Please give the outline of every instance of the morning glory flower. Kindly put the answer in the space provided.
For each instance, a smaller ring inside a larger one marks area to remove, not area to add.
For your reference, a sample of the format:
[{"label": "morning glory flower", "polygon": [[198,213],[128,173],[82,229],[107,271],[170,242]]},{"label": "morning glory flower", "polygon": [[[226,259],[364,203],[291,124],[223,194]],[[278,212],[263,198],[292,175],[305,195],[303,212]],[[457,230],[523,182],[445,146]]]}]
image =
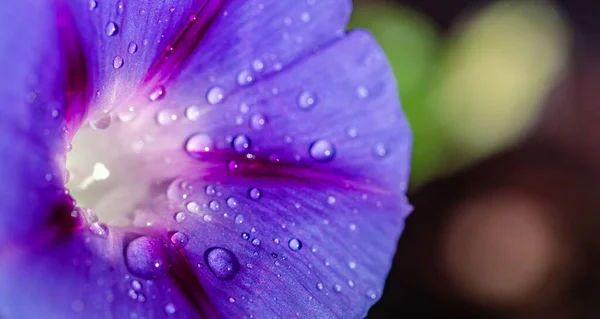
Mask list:
[{"label": "morning glory flower", "polygon": [[352,6],[347,0],[52,0],[7,0],[0,3],[1,45],[0,122],[0,318],[359,318],[379,299],[409,207],[405,194],[409,172],[410,132],[399,105],[394,78],[385,56],[371,36],[362,30],[344,31]]}]

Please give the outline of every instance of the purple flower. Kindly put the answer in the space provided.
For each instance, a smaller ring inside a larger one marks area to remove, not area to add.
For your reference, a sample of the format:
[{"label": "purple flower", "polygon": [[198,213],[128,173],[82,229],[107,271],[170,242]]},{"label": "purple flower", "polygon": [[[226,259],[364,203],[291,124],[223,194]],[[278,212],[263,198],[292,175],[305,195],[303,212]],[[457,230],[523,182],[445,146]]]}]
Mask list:
[{"label": "purple flower", "polygon": [[360,318],[379,297],[409,208],[405,197],[411,139],[406,119],[402,115],[390,66],[372,37],[363,31],[344,32],[351,9],[350,0],[6,0],[0,2],[0,53],[2,69],[0,88],[0,277],[0,318],[20,318]]}]

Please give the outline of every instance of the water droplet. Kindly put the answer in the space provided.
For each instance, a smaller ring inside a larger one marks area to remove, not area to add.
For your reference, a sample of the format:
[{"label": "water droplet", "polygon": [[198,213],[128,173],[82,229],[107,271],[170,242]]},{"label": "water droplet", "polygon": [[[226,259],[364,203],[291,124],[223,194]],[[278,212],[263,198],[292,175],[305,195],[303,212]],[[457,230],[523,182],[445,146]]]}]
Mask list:
[{"label": "water droplet", "polygon": [[328,204],[332,205],[335,204],[336,200],[337,199],[333,196],[328,196],[327,200]]},{"label": "water droplet", "polygon": [[134,42],[133,41],[129,43],[128,47],[128,51],[131,55],[132,54],[136,53],[138,49],[138,45]]},{"label": "water droplet", "polygon": [[373,151],[374,155],[378,157],[385,157],[387,154],[387,149],[383,143],[378,143],[374,146]]},{"label": "water droplet", "polygon": [[257,72],[262,71],[264,67],[264,63],[261,60],[257,59],[253,61],[252,64],[253,69]]},{"label": "water droplet", "polygon": [[186,144],[186,150],[190,153],[197,153],[210,152],[213,147],[213,140],[207,135],[198,133],[189,138]]},{"label": "water droplet", "polygon": [[302,247],[302,242],[296,238],[293,238],[289,240],[288,245],[289,249],[290,249],[293,251],[299,251]]},{"label": "water droplet", "polygon": [[242,224],[244,221],[244,216],[241,214],[237,214],[239,215],[236,215],[235,219],[235,223],[238,224]]},{"label": "water droplet", "polygon": [[108,227],[104,224],[99,222],[94,222],[96,223],[92,223],[89,227],[90,232],[99,237],[104,238],[108,237],[109,231]]},{"label": "water droplet", "polygon": [[273,242],[278,245],[280,243],[280,239],[279,238],[275,238],[274,237]]},{"label": "water droplet", "polygon": [[348,262],[348,267],[351,269],[355,269],[357,265],[356,262],[352,261]]},{"label": "water droplet", "polygon": [[368,97],[369,93],[368,89],[367,89],[363,86],[358,86],[356,89],[356,93],[359,98],[363,99],[367,97]]},{"label": "water droplet", "polygon": [[220,203],[218,201],[214,200],[209,203],[209,208],[213,211],[218,211],[220,208]]},{"label": "water droplet", "polygon": [[141,303],[144,303],[146,300],[146,298],[144,294],[142,293],[138,293],[138,296],[137,301]]},{"label": "water droplet", "polygon": [[119,1],[117,5],[117,14],[123,14],[124,10],[123,2],[121,1]]},{"label": "water droplet", "polygon": [[206,222],[211,222],[212,220],[212,216],[208,214],[207,214],[203,216],[203,220]]},{"label": "water droplet", "polygon": [[215,196],[216,194],[216,187],[212,185],[207,185],[205,188],[205,194],[209,196]]},{"label": "water droplet", "polygon": [[236,301],[236,299],[232,297],[229,297],[229,302],[231,303],[235,303]]},{"label": "water droplet", "polygon": [[112,117],[110,113],[106,112],[101,113],[90,120],[90,126],[95,130],[103,130],[107,128],[111,125],[112,119]]},{"label": "water droplet", "polygon": [[182,248],[186,246],[189,240],[188,236],[186,234],[179,232],[175,232],[171,237],[171,242],[177,246],[177,247]]},{"label": "water droplet", "polygon": [[249,197],[254,200],[257,200],[261,198],[262,197],[262,193],[260,189],[256,188],[251,188],[249,191]]},{"label": "water droplet", "polygon": [[118,25],[114,22],[113,21],[109,21],[106,25],[105,28],[105,32],[107,36],[113,36],[117,34],[119,30],[119,29]]},{"label": "water droplet", "polygon": [[201,113],[199,107],[195,106],[196,105],[191,105],[186,108],[185,113],[186,118],[191,121],[195,121],[199,119]]},{"label": "water droplet", "polygon": [[242,70],[244,71],[239,72],[237,76],[237,81],[238,85],[242,86],[246,86],[251,84],[254,80],[254,78],[251,72],[247,70]]},{"label": "water droplet", "polygon": [[267,123],[267,118],[262,114],[254,114],[250,119],[250,126],[253,130],[258,131],[262,131]]},{"label": "water droplet", "polygon": [[322,139],[314,142],[310,147],[309,151],[310,155],[314,160],[324,162],[330,161],[334,158],[335,154],[335,148],[333,144],[327,140]]},{"label": "water droplet", "polygon": [[226,203],[228,207],[234,209],[232,208],[236,208],[238,204],[235,198],[231,197],[226,200]]},{"label": "water droplet", "polygon": [[322,291],[324,288],[323,284],[319,282],[319,283],[316,284],[316,286],[317,290]]},{"label": "water droplet", "polygon": [[124,61],[122,57],[118,56],[116,56],[113,61],[113,67],[116,69],[118,69],[122,67],[124,63]]},{"label": "water droplet", "polygon": [[228,163],[228,169],[233,172],[234,171],[236,171],[239,167],[239,163],[238,165],[237,161],[233,160],[229,162]]},{"label": "water droplet", "polygon": [[163,85],[159,85],[152,90],[149,95],[149,99],[154,102],[155,101],[157,101],[163,98],[166,92],[165,93],[165,88]]},{"label": "water droplet", "polygon": [[356,128],[350,128],[347,133],[351,138],[355,138],[357,136],[357,132]]},{"label": "water droplet", "polygon": [[252,245],[256,246],[260,246],[261,242],[258,238],[254,238],[251,243],[252,243]]},{"label": "water droplet", "polygon": [[377,297],[377,295],[375,291],[371,289],[369,289],[366,293],[368,298],[375,300]]},{"label": "water droplet", "polygon": [[249,234],[245,232],[244,231],[241,235],[241,236],[244,240],[248,240],[249,238]]},{"label": "water droplet", "polygon": [[333,285],[334,291],[339,292],[341,292],[342,288],[343,287],[339,284],[335,284],[334,287]]},{"label": "water droplet", "polygon": [[148,279],[161,277],[167,274],[168,268],[167,255],[165,251],[164,243],[159,239],[146,236],[142,236],[131,241],[125,248],[125,257],[127,266],[131,273],[137,276]]},{"label": "water droplet", "polygon": [[170,110],[166,109],[165,110],[161,110],[157,112],[156,119],[157,123],[162,126],[166,126],[171,124],[175,122],[176,121],[178,117],[174,110]]},{"label": "water droplet", "polygon": [[164,310],[167,315],[170,315],[175,314],[176,310],[176,308],[174,304],[173,303],[169,303],[165,305]]},{"label": "water droplet", "polygon": [[222,88],[217,86],[214,86],[208,90],[206,97],[207,102],[210,104],[214,105],[222,102],[224,98],[224,92]]},{"label": "water droplet", "polygon": [[136,291],[139,291],[142,287],[141,283],[137,280],[133,280],[131,283],[131,287]]},{"label": "water droplet", "polygon": [[224,280],[232,280],[239,271],[239,263],[238,259],[233,252],[227,249],[219,247],[214,247],[207,249],[204,255],[205,262],[212,273],[218,278]]},{"label": "water droplet", "polygon": [[312,92],[308,91],[303,91],[299,94],[298,99],[298,104],[300,108],[304,110],[308,110],[311,108],[317,103],[315,95]]},{"label": "water droplet", "polygon": [[305,23],[310,21],[310,14],[307,12],[303,12],[300,17],[303,22],[305,22]]},{"label": "water droplet", "polygon": [[186,208],[189,212],[194,213],[198,213],[200,210],[200,206],[197,202],[193,201],[191,201],[186,204]]},{"label": "water droplet", "polygon": [[97,6],[97,1],[95,0],[90,0],[89,3],[89,9],[90,11],[95,9]]},{"label": "water droplet", "polygon": [[233,147],[235,151],[239,153],[243,153],[247,151],[250,147],[251,142],[249,138],[247,136],[243,135],[238,135],[233,139],[232,144]]}]

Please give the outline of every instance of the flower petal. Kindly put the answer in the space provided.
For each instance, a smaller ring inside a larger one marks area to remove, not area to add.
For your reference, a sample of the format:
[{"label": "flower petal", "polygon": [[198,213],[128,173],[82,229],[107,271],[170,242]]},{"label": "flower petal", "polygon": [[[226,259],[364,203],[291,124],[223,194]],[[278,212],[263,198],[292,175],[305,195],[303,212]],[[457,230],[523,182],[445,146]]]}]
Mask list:
[{"label": "flower petal", "polygon": [[[49,224],[49,220],[59,221],[63,215],[64,193],[62,185],[65,139],[64,129],[65,79],[65,66],[62,59],[62,52],[57,50],[59,38],[55,24],[56,18],[54,9],[46,2],[28,0],[24,1],[3,1],[0,5],[0,18],[11,30],[0,32],[0,62],[3,66],[3,75],[0,81],[0,152],[2,156],[0,168],[0,179],[4,185],[0,189],[0,253],[7,242],[22,240],[33,231],[43,231],[42,226]],[[14,12],[27,12],[26,16]]]}]

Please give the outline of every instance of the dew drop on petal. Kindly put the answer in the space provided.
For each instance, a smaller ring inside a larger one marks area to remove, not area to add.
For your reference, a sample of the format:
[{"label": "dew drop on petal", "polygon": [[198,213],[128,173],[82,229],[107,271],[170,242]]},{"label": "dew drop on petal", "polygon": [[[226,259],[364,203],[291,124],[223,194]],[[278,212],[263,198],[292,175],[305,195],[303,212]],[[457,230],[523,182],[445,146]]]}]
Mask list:
[{"label": "dew drop on petal", "polygon": [[226,200],[226,203],[228,207],[234,209],[232,208],[236,208],[238,204],[235,198],[231,197]]},{"label": "dew drop on petal", "polygon": [[222,88],[217,86],[214,86],[208,90],[206,97],[207,102],[210,104],[214,105],[222,102],[224,98],[224,92]]},{"label": "dew drop on petal", "polygon": [[114,22],[113,21],[109,21],[106,25],[105,28],[105,32],[107,36],[113,36],[117,34],[119,30],[119,29],[118,25]]},{"label": "dew drop on petal", "polygon": [[245,240],[249,240],[250,237],[248,233],[244,232],[241,234],[241,237]]},{"label": "dew drop on petal", "polygon": [[95,130],[103,130],[107,128],[111,125],[112,119],[112,117],[110,113],[106,113],[104,112],[96,116],[90,120],[90,126]]},{"label": "dew drop on petal", "polygon": [[384,157],[386,156],[388,151],[387,150],[386,146],[382,143],[378,143],[374,146],[373,151],[374,155],[378,157]]},{"label": "dew drop on petal", "polygon": [[323,284],[319,282],[319,283],[316,284],[316,286],[317,290],[322,291],[324,289],[324,285]]},{"label": "dew drop on petal", "polygon": [[315,95],[312,92],[308,91],[303,91],[299,94],[298,99],[298,105],[301,109],[305,110],[309,110],[311,108],[317,103]]},{"label": "dew drop on petal", "polygon": [[262,197],[262,193],[260,189],[256,188],[251,188],[249,191],[249,197],[254,200],[257,200],[261,198]]},{"label": "dew drop on petal", "polygon": [[314,160],[318,161],[325,162],[329,161],[333,159],[335,155],[335,148],[333,144],[327,140],[321,139],[314,142],[310,147],[309,151],[310,155]]},{"label": "dew drop on petal", "polygon": [[238,135],[233,139],[232,144],[233,147],[235,151],[239,153],[243,153],[247,151],[250,147],[251,142],[249,138],[245,135]]},{"label": "dew drop on petal", "polygon": [[175,245],[180,248],[182,248],[186,246],[189,240],[188,236],[183,233],[179,232],[175,232],[171,237],[171,242]]},{"label": "dew drop on petal", "polygon": [[228,163],[228,169],[233,172],[234,171],[236,171],[239,167],[239,165],[237,161],[233,160],[229,162]]},{"label": "dew drop on petal", "polygon": [[339,284],[335,284],[334,287],[333,285],[334,291],[339,292],[341,292],[342,288],[343,287]]},{"label": "dew drop on petal", "polygon": [[131,287],[136,291],[139,291],[142,287],[141,283],[137,280],[133,280],[131,283]]},{"label": "dew drop on petal", "polygon": [[250,119],[250,126],[253,130],[258,131],[262,131],[264,128],[267,122],[267,117],[262,114],[254,114]]},{"label": "dew drop on petal", "polygon": [[149,99],[154,102],[155,101],[157,101],[163,98],[166,92],[165,93],[165,88],[163,85],[159,85],[152,90],[149,95]]},{"label": "dew drop on petal", "polygon": [[239,72],[237,76],[237,81],[238,85],[242,86],[246,86],[252,84],[254,80],[254,78],[251,72],[247,70],[242,70],[244,71]]},{"label": "dew drop on petal", "polygon": [[195,121],[199,119],[201,113],[199,107],[195,106],[196,105],[191,105],[186,108],[185,113],[186,118],[191,121]]},{"label": "dew drop on petal", "polygon": [[89,3],[89,9],[90,11],[95,9],[97,6],[98,5],[96,0],[90,0]]},{"label": "dew drop on petal", "polygon": [[236,215],[235,219],[235,223],[238,224],[242,224],[244,221],[244,216],[241,214],[237,214],[239,215]]},{"label": "dew drop on petal", "polygon": [[299,239],[295,238],[293,238],[289,240],[288,245],[289,249],[293,251],[299,251],[302,247],[302,243]]},{"label": "dew drop on petal", "polygon": [[216,187],[212,185],[207,185],[205,188],[205,194],[209,196],[215,196],[217,192],[216,189]]},{"label": "dew drop on petal", "polygon": [[119,69],[123,66],[124,62],[123,58],[119,56],[116,56],[113,61],[113,66],[115,69]]},{"label": "dew drop on petal", "polygon": [[220,208],[220,203],[218,201],[214,200],[209,203],[209,208],[213,211],[218,211]]},{"label": "dew drop on petal", "polygon": [[104,238],[108,237],[109,232],[108,228],[105,224],[98,222],[94,222],[96,223],[92,223],[89,227],[90,232],[99,237]]},{"label": "dew drop on petal", "polygon": [[193,201],[190,202],[186,204],[186,209],[191,213],[198,213],[200,210],[200,206],[197,202]]},{"label": "dew drop on petal", "polygon": [[208,214],[207,214],[203,216],[203,220],[206,222],[211,222],[212,220],[212,216]]},{"label": "dew drop on petal", "polygon": [[251,243],[252,243],[252,245],[256,246],[260,246],[261,242],[259,239],[255,238],[254,238]]},{"label": "dew drop on petal", "polygon": [[176,313],[176,308],[174,304],[170,303],[169,303],[165,305],[164,310],[167,315],[171,315]]},{"label": "dew drop on petal", "polygon": [[168,270],[167,254],[166,253],[164,243],[159,239],[146,236],[142,236],[131,241],[125,248],[125,257],[127,266],[131,273],[137,276],[148,279],[157,278],[165,276]]},{"label": "dew drop on petal", "polygon": [[177,212],[174,217],[176,222],[179,223],[181,223],[185,221],[187,217],[185,213],[183,212]]},{"label": "dew drop on petal", "polygon": [[164,109],[157,112],[156,116],[156,120],[158,124],[162,126],[166,126],[171,124],[175,122],[178,118],[174,110]]},{"label": "dew drop on petal", "polygon": [[238,259],[234,253],[227,249],[219,247],[212,247],[207,250],[204,254],[204,258],[207,265],[211,272],[218,278],[222,280],[229,280],[233,279],[238,272],[240,267]]},{"label": "dew drop on petal", "polygon": [[213,142],[212,138],[205,134],[199,134],[196,134],[189,138],[186,144],[186,150],[190,153],[197,153],[210,152],[213,147]]},{"label": "dew drop on petal", "polygon": [[368,97],[369,93],[368,89],[367,89],[363,86],[358,86],[356,89],[356,93],[359,98],[363,99]]},{"label": "dew drop on petal", "polygon": [[128,47],[128,51],[131,55],[132,54],[136,53],[138,49],[138,45],[134,42],[133,41],[129,43]]}]

